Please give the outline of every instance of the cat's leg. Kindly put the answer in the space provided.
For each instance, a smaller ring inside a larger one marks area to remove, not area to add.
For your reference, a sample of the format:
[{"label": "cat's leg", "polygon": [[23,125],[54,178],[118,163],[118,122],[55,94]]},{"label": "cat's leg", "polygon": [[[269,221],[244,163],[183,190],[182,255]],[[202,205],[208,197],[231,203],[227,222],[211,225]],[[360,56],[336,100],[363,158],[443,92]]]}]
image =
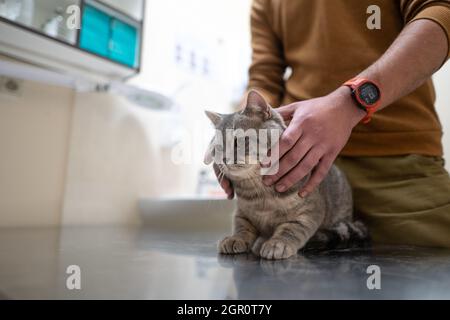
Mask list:
[{"label": "cat's leg", "polygon": [[260,257],[267,259],[285,259],[297,254],[298,250],[301,249],[314,234],[319,227],[320,223],[311,219],[301,217],[296,220],[284,223],[277,227],[272,237],[262,245],[260,252]]},{"label": "cat's leg", "polygon": [[219,244],[218,249],[220,253],[225,254],[235,254],[249,252],[258,236],[258,232],[256,229],[247,218],[239,214],[234,217],[234,230],[233,235],[224,238]]}]

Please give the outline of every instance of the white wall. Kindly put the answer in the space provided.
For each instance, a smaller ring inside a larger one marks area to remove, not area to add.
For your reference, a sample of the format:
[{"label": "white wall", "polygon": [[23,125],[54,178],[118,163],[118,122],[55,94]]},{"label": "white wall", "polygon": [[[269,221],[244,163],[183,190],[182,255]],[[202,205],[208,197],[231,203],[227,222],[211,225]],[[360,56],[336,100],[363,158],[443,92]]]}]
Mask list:
[{"label": "white wall", "polygon": [[63,202],[69,135],[72,110],[73,94],[71,90],[28,82],[23,82],[20,96],[13,96],[0,92],[0,227],[7,226],[31,226],[36,225],[47,226],[58,225],[61,220],[61,213]]},{"label": "white wall", "polygon": [[439,72],[435,74],[434,79],[436,88],[437,98],[436,107],[442,123],[444,131],[443,143],[444,147],[444,155],[447,160],[446,165],[447,170],[450,171],[450,89],[450,60]]},{"label": "white wall", "polygon": [[120,10],[136,19],[141,20],[143,15],[142,10],[142,5],[144,0],[102,0],[102,2],[107,4],[115,8]]},{"label": "white wall", "polygon": [[195,188],[195,176],[192,171],[183,166],[175,166],[170,160],[170,153],[159,142],[162,138],[159,133],[164,119],[164,114],[149,111],[132,105],[122,97],[106,94],[78,94],[75,99],[71,135],[69,142],[69,156],[62,223],[66,225],[105,224],[135,224],[139,222],[137,199],[142,196],[158,196],[184,193]]}]

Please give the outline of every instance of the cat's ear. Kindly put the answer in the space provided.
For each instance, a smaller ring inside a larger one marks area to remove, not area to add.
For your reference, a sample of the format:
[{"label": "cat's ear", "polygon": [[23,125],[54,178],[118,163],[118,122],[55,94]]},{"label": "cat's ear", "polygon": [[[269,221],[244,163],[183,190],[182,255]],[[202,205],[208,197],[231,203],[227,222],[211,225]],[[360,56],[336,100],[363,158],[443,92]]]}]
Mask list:
[{"label": "cat's ear", "polygon": [[209,111],[205,111],[206,116],[210,119],[214,126],[217,126],[220,122],[222,120],[222,116],[221,114]]},{"label": "cat's ear", "polygon": [[257,114],[262,116],[264,120],[268,120],[272,117],[272,113],[270,105],[266,102],[265,98],[258,92],[255,90],[250,90],[247,96],[246,105],[242,113],[245,114],[249,115],[253,115]]}]

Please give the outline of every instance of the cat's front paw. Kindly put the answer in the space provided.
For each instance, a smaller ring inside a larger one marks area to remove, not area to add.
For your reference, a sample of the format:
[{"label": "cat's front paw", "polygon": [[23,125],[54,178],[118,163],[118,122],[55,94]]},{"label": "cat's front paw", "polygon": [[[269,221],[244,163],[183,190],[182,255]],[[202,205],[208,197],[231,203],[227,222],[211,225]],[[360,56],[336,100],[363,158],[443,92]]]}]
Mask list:
[{"label": "cat's front paw", "polygon": [[261,257],[266,259],[273,260],[286,259],[295,255],[296,255],[298,250],[293,246],[285,241],[280,239],[270,239],[263,244],[261,248],[260,255]]},{"label": "cat's front paw", "polygon": [[245,253],[249,251],[249,247],[248,243],[243,240],[242,238],[234,236],[230,236],[225,238],[220,242],[218,247],[219,253],[226,254],[234,254]]}]

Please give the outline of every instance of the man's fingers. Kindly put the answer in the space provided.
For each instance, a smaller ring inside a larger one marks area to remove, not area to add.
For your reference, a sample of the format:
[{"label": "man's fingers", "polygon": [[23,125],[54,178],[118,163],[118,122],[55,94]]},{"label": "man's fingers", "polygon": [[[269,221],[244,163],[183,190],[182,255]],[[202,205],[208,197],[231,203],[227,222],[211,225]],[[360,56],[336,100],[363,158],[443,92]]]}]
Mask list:
[{"label": "man's fingers", "polygon": [[230,182],[227,178],[223,178],[220,184],[222,188],[226,193],[229,199],[233,198],[234,194],[234,191]]},{"label": "man's fingers", "polygon": [[[297,140],[301,137],[302,133],[301,129],[299,125],[299,120],[292,118],[293,114],[296,109],[294,104],[283,107],[277,109],[284,117],[285,121],[289,121],[289,125],[280,138],[271,148],[268,155],[273,164],[276,160],[277,161],[283,157],[297,142]],[[277,154],[276,154],[271,150],[276,150]],[[272,159],[272,156],[276,157],[276,159]]]},{"label": "man's fingers", "polygon": [[280,160],[278,164],[278,170],[275,175],[268,176],[264,178],[264,183],[267,185],[271,185],[279,180],[299,163],[312,147],[312,143],[307,142],[300,138],[292,149],[287,152]]},{"label": "man's fingers", "polygon": [[298,165],[289,172],[276,184],[275,189],[279,192],[283,192],[287,190],[301,180],[308,174],[312,171],[319,161],[321,156],[313,147],[307,154],[299,163]]},{"label": "man's fingers", "polygon": [[307,183],[302,189],[299,193],[299,195],[303,198],[304,198],[309,194],[314,191],[315,188],[323,181],[332,165],[333,161],[333,157],[329,156],[322,158],[322,159],[314,170],[312,175]]},{"label": "man's fingers", "polygon": [[277,111],[282,117],[285,121],[287,121],[291,120],[296,109],[295,105],[294,104],[290,104],[290,105],[283,106],[276,109]]},{"label": "man's fingers", "polygon": [[217,164],[215,163],[214,162],[213,167],[214,171],[217,178],[218,178],[221,171],[220,170]]},{"label": "man's fingers", "polygon": [[224,177],[219,181],[221,186],[224,190],[231,189],[231,185],[228,179]]},{"label": "man's fingers", "polygon": [[302,135],[302,131],[299,125],[299,121],[294,118],[291,122],[287,129],[284,132],[281,137],[279,141],[274,147],[279,149],[278,150],[278,158],[280,159],[292,148],[293,148]]}]

